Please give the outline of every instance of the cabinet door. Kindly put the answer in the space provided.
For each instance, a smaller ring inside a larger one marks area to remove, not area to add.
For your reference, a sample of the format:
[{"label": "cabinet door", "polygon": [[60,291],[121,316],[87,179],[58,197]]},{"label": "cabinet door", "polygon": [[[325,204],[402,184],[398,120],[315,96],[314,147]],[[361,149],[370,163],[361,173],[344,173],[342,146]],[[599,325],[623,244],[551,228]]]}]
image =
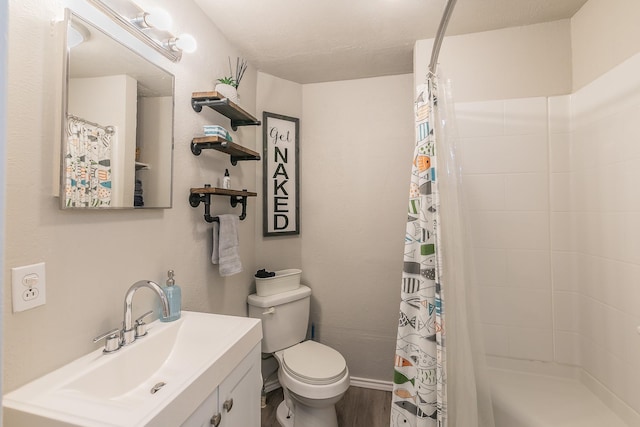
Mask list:
[{"label": "cabinet door", "polygon": [[219,386],[219,408],[222,415],[220,427],[260,427],[260,395],[262,384],[260,369],[260,346],[258,344],[240,364]]},{"label": "cabinet door", "polygon": [[215,414],[219,414],[218,405],[218,389],[215,389],[196,410],[180,427],[211,427],[211,419]]}]

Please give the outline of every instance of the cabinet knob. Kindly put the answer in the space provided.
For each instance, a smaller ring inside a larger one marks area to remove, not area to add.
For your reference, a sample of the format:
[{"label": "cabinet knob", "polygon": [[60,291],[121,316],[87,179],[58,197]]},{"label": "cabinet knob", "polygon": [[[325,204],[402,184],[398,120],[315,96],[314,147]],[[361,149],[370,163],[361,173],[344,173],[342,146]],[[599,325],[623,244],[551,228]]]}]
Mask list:
[{"label": "cabinet knob", "polygon": [[223,408],[228,412],[230,412],[233,406],[233,398],[231,398],[227,400],[223,403]]},{"label": "cabinet knob", "polygon": [[221,414],[219,413],[215,413],[217,414],[214,414],[210,421],[212,426],[214,427],[218,427],[220,425],[221,419]]}]

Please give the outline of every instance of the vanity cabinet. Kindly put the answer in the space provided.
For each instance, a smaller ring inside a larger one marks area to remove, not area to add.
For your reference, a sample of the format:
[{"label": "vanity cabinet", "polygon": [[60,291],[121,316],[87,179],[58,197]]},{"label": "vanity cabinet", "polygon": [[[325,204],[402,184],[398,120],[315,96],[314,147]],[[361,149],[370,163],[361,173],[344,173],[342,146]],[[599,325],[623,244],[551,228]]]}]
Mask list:
[{"label": "vanity cabinet", "polygon": [[205,400],[187,420],[181,427],[260,427],[261,420],[260,415],[260,396],[262,385],[260,344],[258,344]]},{"label": "vanity cabinet", "polygon": [[260,427],[260,394],[262,383],[260,371],[262,330],[259,319],[245,317],[183,311],[179,320],[164,323],[157,320],[149,324],[147,336],[108,355],[99,348],[3,396],[3,425],[10,427],[191,427],[210,426],[212,417],[220,413],[220,427]]}]

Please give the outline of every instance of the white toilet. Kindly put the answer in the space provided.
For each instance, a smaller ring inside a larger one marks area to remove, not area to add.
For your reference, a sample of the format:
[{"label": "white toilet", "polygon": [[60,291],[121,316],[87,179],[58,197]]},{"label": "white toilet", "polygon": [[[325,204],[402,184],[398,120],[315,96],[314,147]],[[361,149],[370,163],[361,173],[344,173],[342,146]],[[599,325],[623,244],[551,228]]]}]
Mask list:
[{"label": "white toilet", "polygon": [[303,285],[296,289],[268,296],[248,295],[249,316],[261,319],[263,332],[262,353],[273,353],[279,364],[278,377],[284,392],[285,399],[277,409],[277,421],[284,427],[338,427],[335,405],[343,396],[350,384],[350,378],[344,357],[334,349],[314,341],[305,341],[308,326],[311,288]]}]

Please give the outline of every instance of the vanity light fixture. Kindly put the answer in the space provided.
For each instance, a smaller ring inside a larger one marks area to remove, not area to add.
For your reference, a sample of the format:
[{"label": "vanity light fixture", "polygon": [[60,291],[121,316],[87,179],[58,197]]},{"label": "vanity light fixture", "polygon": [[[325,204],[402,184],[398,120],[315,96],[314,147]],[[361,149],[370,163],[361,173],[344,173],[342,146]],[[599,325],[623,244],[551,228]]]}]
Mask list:
[{"label": "vanity light fixture", "polygon": [[138,39],[143,42],[174,62],[180,61],[183,52],[191,53],[196,50],[197,44],[194,37],[186,34],[181,35],[177,37],[168,30],[172,24],[172,19],[169,13],[159,8],[151,8],[146,12],[132,0],[86,0],[91,4],[111,18]]}]

